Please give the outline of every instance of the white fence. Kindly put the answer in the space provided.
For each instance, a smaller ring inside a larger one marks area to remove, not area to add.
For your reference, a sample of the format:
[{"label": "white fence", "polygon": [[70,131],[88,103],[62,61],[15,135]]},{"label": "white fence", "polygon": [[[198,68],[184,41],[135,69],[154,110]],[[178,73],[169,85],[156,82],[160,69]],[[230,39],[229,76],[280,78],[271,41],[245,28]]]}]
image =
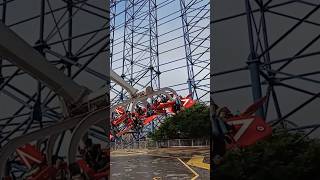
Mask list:
[{"label": "white fence", "polygon": [[146,140],[133,142],[129,144],[125,144],[122,142],[112,142],[111,145],[111,150],[126,149],[146,149],[159,148],[178,147],[204,147],[209,146],[210,141],[207,139],[173,139],[171,140],[166,140],[158,141]]}]

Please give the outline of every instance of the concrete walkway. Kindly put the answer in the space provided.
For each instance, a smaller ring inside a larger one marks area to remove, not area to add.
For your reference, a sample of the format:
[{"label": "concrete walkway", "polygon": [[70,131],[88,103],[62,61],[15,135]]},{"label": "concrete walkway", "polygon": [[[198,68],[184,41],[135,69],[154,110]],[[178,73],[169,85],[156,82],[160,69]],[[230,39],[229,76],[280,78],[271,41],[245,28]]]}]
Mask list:
[{"label": "concrete walkway", "polygon": [[[207,167],[208,165],[206,160],[209,158],[209,148],[183,148],[165,148],[149,150],[148,149],[132,150],[119,150],[111,152],[111,180],[125,179],[154,180],[178,180],[183,179],[190,180],[204,180],[209,179],[209,170]],[[202,163],[199,161],[203,161]]]}]

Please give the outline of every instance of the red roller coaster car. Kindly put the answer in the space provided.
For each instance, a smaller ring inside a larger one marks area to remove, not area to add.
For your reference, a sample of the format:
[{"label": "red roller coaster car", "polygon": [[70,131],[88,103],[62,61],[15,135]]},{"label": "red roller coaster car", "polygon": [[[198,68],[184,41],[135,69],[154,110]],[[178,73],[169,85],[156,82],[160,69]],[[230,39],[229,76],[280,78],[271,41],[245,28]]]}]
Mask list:
[{"label": "red roller coaster car", "polygon": [[266,98],[264,97],[248,107],[244,112],[238,115],[232,115],[229,110],[225,107],[218,109],[216,113],[220,121],[224,121],[220,123],[220,124],[225,134],[226,144],[226,148],[228,149],[236,147],[244,147],[249,146],[271,135],[272,133],[272,129],[261,117],[253,115],[263,104]]},{"label": "red roller coaster car", "polygon": [[120,106],[115,109],[115,112],[117,116],[112,122],[113,129],[122,129],[114,132],[109,135],[111,141],[115,136],[119,137],[134,128],[140,123],[140,128],[147,125],[156,119],[159,115],[174,114],[182,110],[190,108],[197,102],[192,99],[191,95],[189,95],[184,98],[180,97],[172,98],[171,100],[167,99],[161,99],[161,98],[154,100],[152,104],[146,107],[142,107],[138,106],[134,112],[126,112],[124,108]]}]

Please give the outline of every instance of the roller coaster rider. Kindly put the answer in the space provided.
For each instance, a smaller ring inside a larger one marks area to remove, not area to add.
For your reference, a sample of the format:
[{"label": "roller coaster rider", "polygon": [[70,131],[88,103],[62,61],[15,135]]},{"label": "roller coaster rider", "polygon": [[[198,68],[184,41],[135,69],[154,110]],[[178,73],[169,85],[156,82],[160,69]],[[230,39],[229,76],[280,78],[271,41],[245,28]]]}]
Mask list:
[{"label": "roller coaster rider", "polygon": [[132,115],[132,119],[133,121],[134,127],[136,130],[140,130],[143,126],[142,120],[137,116],[133,113]]},{"label": "roller coaster rider", "polygon": [[85,148],[83,152],[84,159],[90,167],[96,171],[97,172],[105,168],[108,162],[107,163],[107,159],[103,154],[100,144],[93,144],[92,140],[88,138],[85,143]]},{"label": "roller coaster rider", "polygon": [[127,116],[124,120],[125,121],[123,121],[126,126],[128,124],[130,119],[132,119],[132,113],[131,112],[127,110],[126,112]]},{"label": "roller coaster rider", "polygon": [[227,119],[233,116],[229,109],[226,107],[220,107],[215,104],[213,104],[213,124],[214,122],[213,129],[213,145],[212,149],[214,149],[212,156],[213,156],[213,161],[215,165],[219,165],[221,163],[223,155],[225,154],[226,150],[226,143],[231,143],[231,139],[229,135],[234,129],[234,127],[226,123],[226,119]]},{"label": "roller coaster rider", "polygon": [[175,94],[172,99],[173,99],[174,102],[175,100],[175,104],[173,105],[173,109],[175,113],[179,112],[181,109],[181,103],[182,105],[180,97],[177,97]]},{"label": "roller coaster rider", "polygon": [[163,94],[160,95],[161,101],[161,103],[165,103],[169,100],[167,96]]},{"label": "roller coaster rider", "polygon": [[116,135],[119,131],[118,127],[112,123],[111,122],[111,126],[110,131],[113,137],[117,137],[117,135]]},{"label": "roller coaster rider", "polygon": [[[117,125],[116,125],[113,123],[111,123],[111,127],[110,128],[112,132],[113,130],[116,134],[118,131]],[[117,114],[119,113],[113,112],[111,114],[112,119],[116,119],[120,117],[122,115]]]},{"label": "roller coaster rider", "polygon": [[137,104],[136,103],[135,112],[140,116],[144,114],[144,112],[141,107]]},{"label": "roller coaster rider", "polygon": [[154,111],[149,103],[148,102],[147,107],[146,117],[149,117],[153,115],[154,113]]},{"label": "roller coaster rider", "polygon": [[220,127],[221,127],[225,136],[225,141],[230,144],[232,143],[232,138],[230,136],[233,130],[234,132],[235,130],[234,126],[232,126],[226,123],[226,119],[228,119],[234,116],[231,112],[227,107],[219,107],[216,112],[218,117],[217,117],[220,123]]}]

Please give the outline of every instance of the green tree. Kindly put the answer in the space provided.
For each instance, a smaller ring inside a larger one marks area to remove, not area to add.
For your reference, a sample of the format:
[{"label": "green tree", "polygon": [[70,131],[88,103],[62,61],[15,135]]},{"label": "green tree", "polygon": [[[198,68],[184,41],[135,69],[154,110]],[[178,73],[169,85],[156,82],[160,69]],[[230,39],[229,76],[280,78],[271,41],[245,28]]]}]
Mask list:
[{"label": "green tree", "polygon": [[274,135],[265,141],[262,141],[252,146],[246,148],[234,150],[227,152],[223,162],[214,173],[213,179],[247,180],[299,180],[320,179],[319,169],[320,171],[320,142],[316,139],[302,138],[303,134],[294,134],[285,132]]},{"label": "green tree", "polygon": [[169,139],[188,138],[208,138],[210,135],[210,116],[209,107],[199,103],[197,103],[192,107],[181,112],[174,116],[168,117],[164,121],[156,131],[152,135],[151,133],[151,138],[155,140]]}]

